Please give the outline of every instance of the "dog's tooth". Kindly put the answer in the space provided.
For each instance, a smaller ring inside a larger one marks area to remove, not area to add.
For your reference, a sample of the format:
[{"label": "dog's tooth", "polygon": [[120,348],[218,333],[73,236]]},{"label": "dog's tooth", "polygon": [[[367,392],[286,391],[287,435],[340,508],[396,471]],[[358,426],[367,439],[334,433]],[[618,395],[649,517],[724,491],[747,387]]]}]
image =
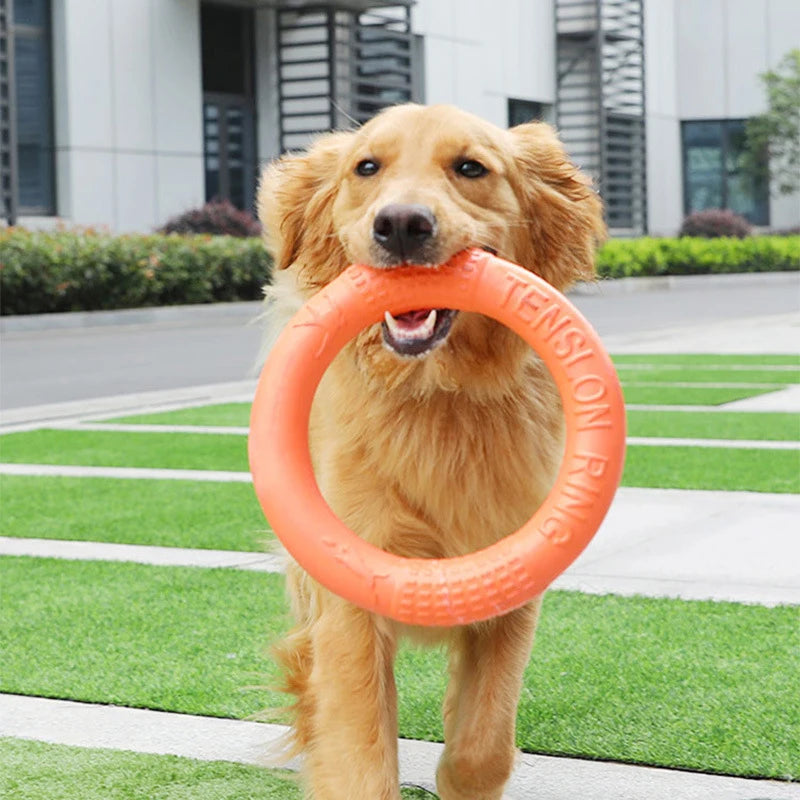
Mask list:
[{"label": "dog's tooth", "polygon": [[428,338],[433,335],[437,319],[437,309],[432,309],[429,314],[424,323],[420,338]]},{"label": "dog's tooth", "polygon": [[401,335],[401,331],[400,327],[394,317],[387,311],[385,311],[385,321],[389,329],[393,336],[397,336]]}]

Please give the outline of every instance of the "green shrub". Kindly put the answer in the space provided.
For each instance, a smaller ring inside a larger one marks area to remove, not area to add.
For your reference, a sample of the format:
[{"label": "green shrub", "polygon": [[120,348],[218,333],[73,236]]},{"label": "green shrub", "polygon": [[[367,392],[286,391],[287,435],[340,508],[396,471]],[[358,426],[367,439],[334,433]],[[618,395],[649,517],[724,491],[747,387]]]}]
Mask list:
[{"label": "green shrub", "polygon": [[760,236],[743,238],[646,238],[609,240],[598,253],[598,275],[606,278],[748,272],[785,271],[800,270],[800,236]]},{"label": "green shrub", "polygon": [[0,311],[3,315],[121,308],[260,299],[263,285],[270,280],[271,262],[259,238],[162,235],[112,235],[90,231],[31,232],[17,227],[0,231]]},{"label": "green shrub", "polygon": [[[260,299],[262,286],[270,280],[271,262],[259,238],[236,238],[224,236],[134,235],[113,236],[92,231],[31,232],[17,227],[0,231],[0,314],[7,315]],[[608,278],[665,275],[800,270],[800,236],[762,236],[739,239],[728,238],[706,239],[701,238],[609,240],[598,255],[598,275]]]}]

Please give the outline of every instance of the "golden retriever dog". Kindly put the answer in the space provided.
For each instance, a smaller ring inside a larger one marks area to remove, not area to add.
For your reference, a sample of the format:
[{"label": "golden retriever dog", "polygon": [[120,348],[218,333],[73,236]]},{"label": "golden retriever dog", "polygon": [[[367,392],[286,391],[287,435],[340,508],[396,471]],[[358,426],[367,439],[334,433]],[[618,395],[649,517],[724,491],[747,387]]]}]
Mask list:
[{"label": "golden retriever dog", "polygon": [[[563,451],[563,417],[558,392],[539,358],[519,337],[491,318],[446,308],[421,308],[365,329],[341,351],[327,371],[315,396],[310,425],[311,454],[320,489],[333,510],[351,529],[380,548],[407,557],[447,558],[476,551],[517,530],[535,511],[551,489]],[[552,128],[540,122],[503,130],[453,107],[404,105],[386,109],[358,130],[323,135],[305,153],[286,155],[266,168],[259,190],[259,213],[276,269],[273,305],[295,307],[356,261],[390,271],[404,263],[435,267],[466,247],[485,248],[536,273],[561,290],[594,274],[594,250],[604,231],[599,198],[566,155]],[[327,591],[292,563],[286,576],[296,625],[276,650],[288,692],[294,695],[293,753],[302,753],[306,796],[315,800],[398,800],[397,703],[393,664],[400,636],[447,646],[449,655],[449,683],[443,705],[445,748],[435,776],[441,800],[500,800],[514,764],[516,710],[540,608],[540,598],[499,619],[450,629],[412,629],[358,608]]]}]

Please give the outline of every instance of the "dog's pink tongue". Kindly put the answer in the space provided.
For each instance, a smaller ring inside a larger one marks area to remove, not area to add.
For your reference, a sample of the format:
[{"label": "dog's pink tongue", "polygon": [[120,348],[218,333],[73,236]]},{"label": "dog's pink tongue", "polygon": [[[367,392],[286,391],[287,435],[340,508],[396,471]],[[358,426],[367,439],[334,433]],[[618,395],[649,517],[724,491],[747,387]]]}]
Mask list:
[{"label": "dog's pink tongue", "polygon": [[403,326],[411,328],[417,327],[423,324],[427,319],[432,309],[418,309],[394,316],[395,320]]}]

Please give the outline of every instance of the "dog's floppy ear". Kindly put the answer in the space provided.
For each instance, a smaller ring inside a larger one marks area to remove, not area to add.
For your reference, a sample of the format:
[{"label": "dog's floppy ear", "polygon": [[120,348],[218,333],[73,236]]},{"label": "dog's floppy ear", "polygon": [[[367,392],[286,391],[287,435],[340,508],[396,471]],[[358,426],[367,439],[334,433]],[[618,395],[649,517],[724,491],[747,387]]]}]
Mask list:
[{"label": "dog's floppy ear", "polygon": [[513,141],[514,172],[527,226],[530,261],[525,263],[558,289],[564,289],[577,280],[591,280],[594,276],[595,250],[606,234],[601,202],[590,181],[569,159],[554,130],[548,124],[535,122],[516,126],[509,131]]},{"label": "dog's floppy ear", "polygon": [[303,259],[320,263],[330,260],[332,247],[338,246],[333,237],[332,206],[337,188],[336,176],[341,155],[352,134],[343,131],[324,135],[315,141],[305,153],[283,155],[264,169],[259,186],[257,201],[258,215],[263,225],[266,245],[273,257],[276,269],[284,269],[296,262],[302,253]]}]

